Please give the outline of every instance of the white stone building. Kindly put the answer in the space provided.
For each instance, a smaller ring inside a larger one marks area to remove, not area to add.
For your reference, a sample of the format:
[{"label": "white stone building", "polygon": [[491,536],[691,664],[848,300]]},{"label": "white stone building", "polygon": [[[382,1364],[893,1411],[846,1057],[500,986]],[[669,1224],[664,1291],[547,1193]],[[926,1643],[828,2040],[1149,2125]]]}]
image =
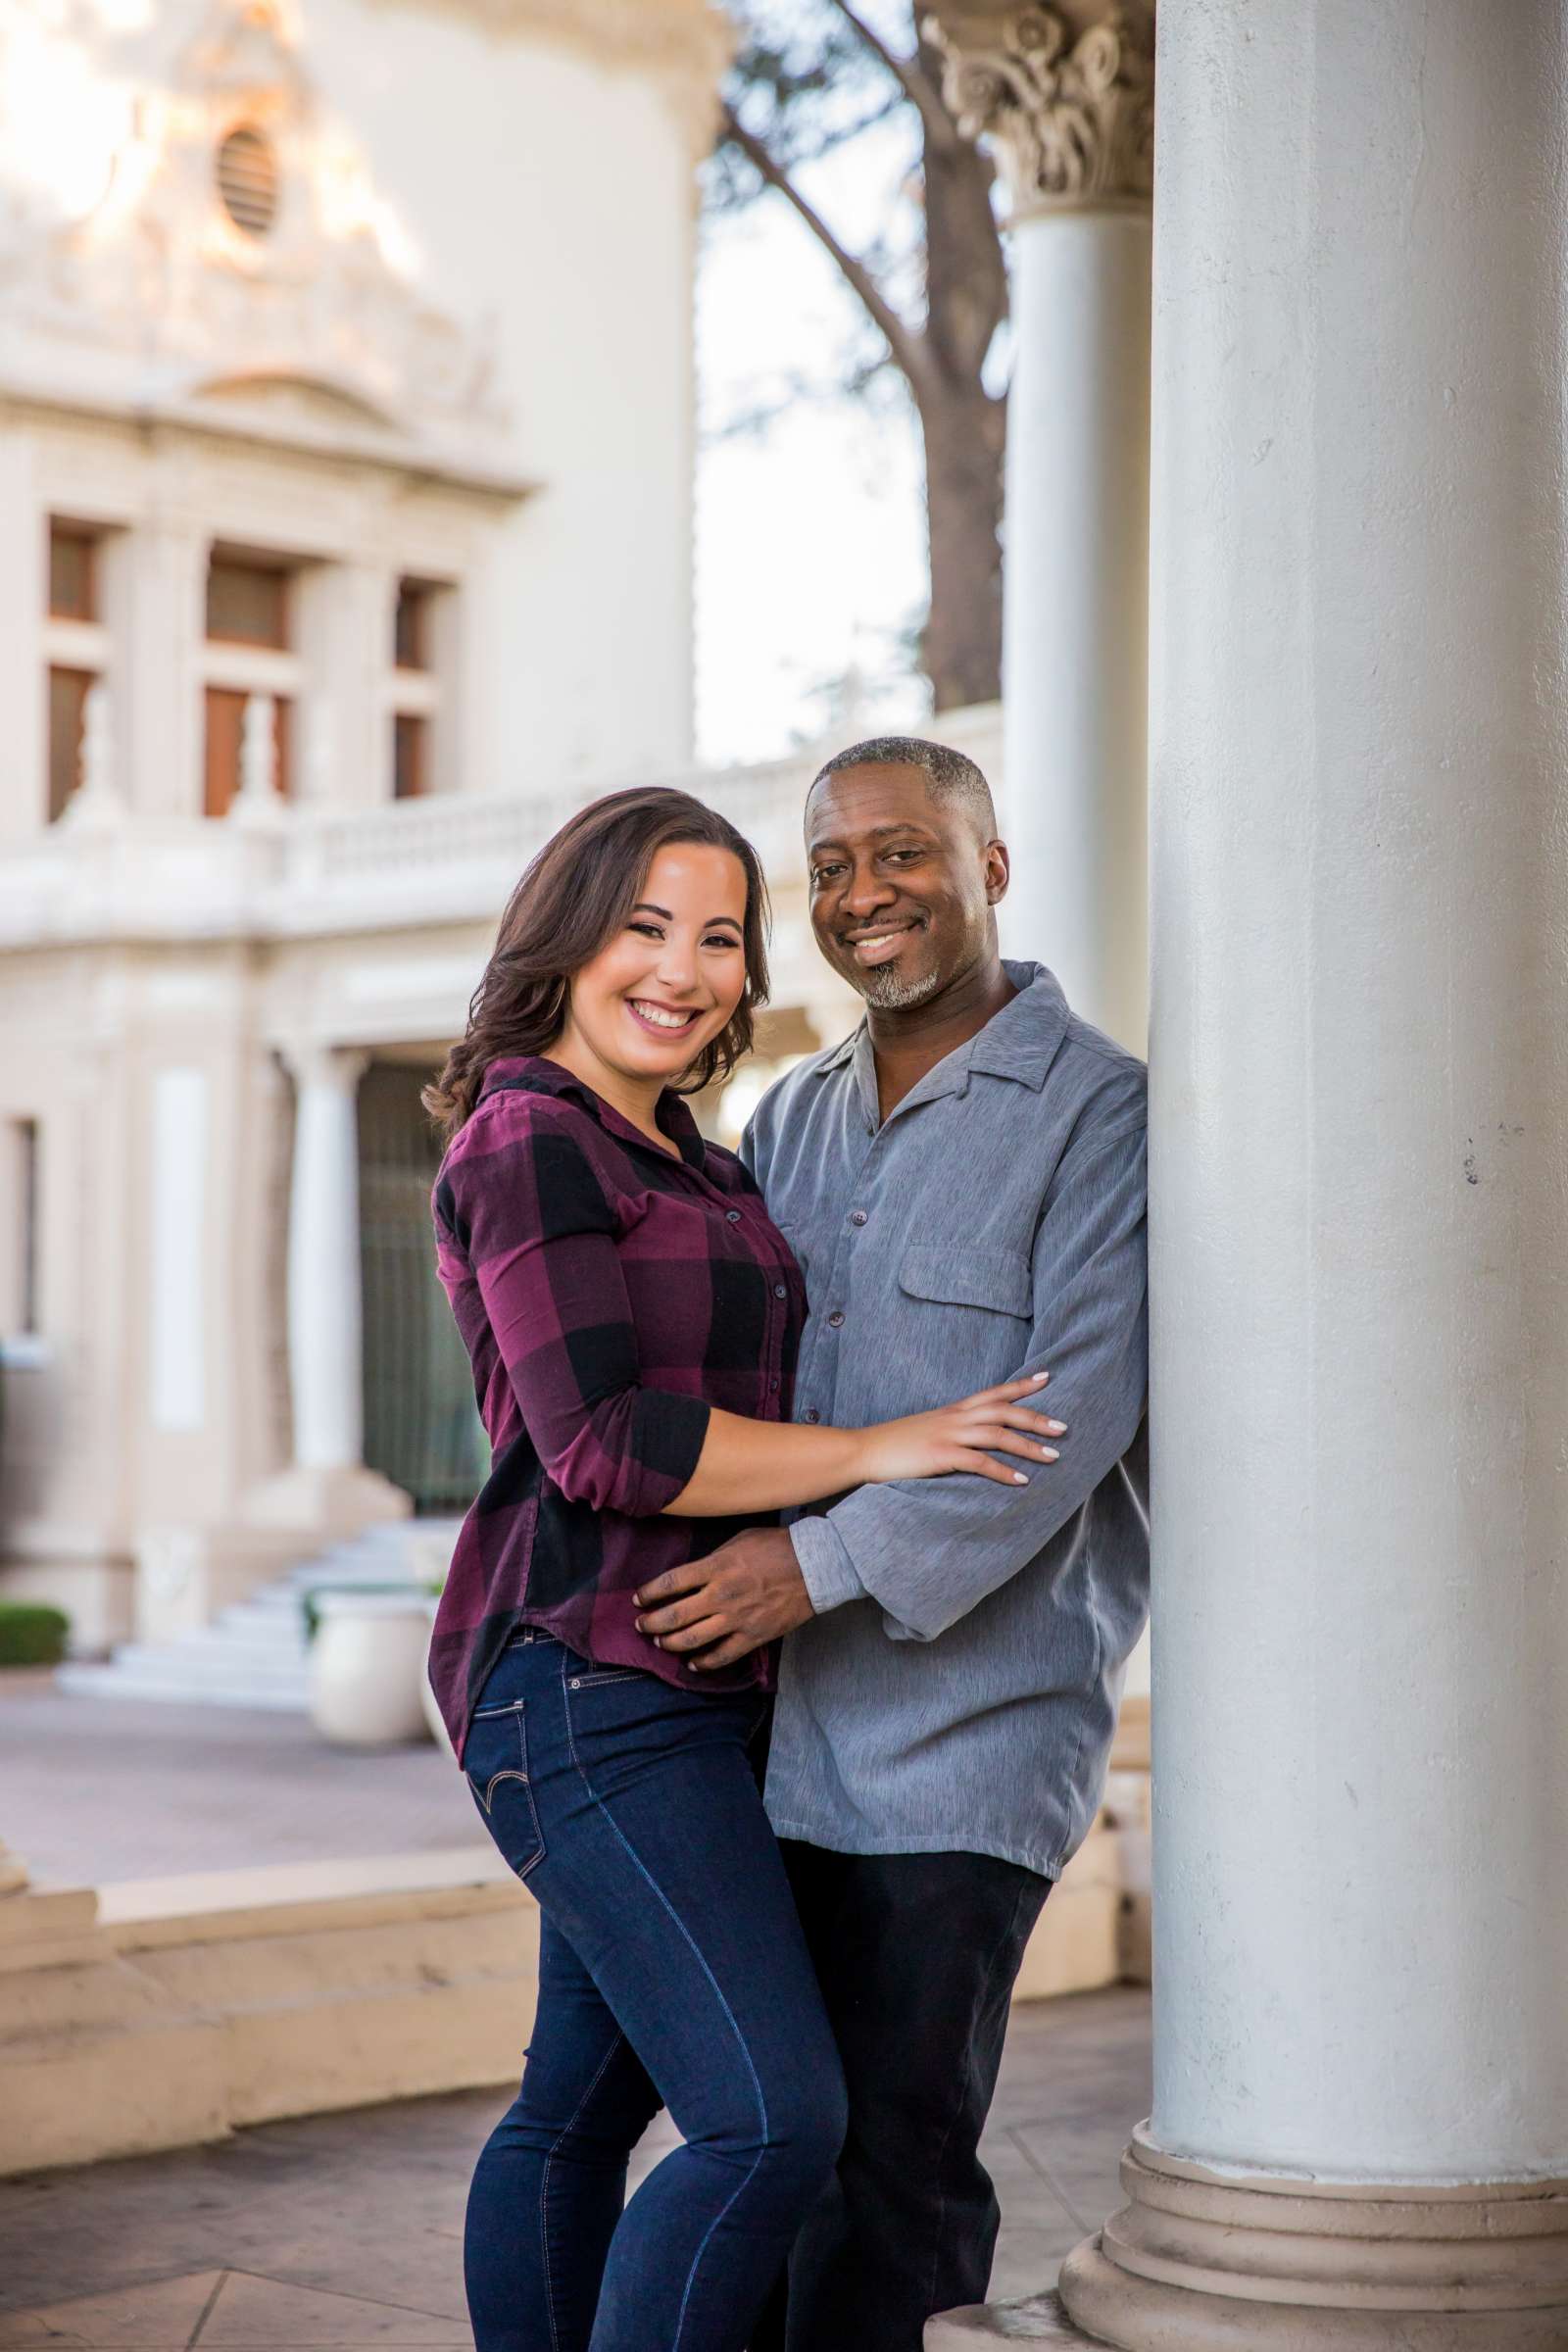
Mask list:
[{"label": "white stone building", "polygon": [[[200,1623],[262,1577],[367,1520],[465,1502],[479,1462],[466,1370],[430,1274],[425,1197],[432,1157],[417,1087],[463,1020],[508,889],[564,810],[601,789],[690,775],[693,174],[728,35],[705,0],[87,0],[49,14],[10,0],[0,129],[0,1336],[5,1355],[0,1592],[60,1600],[85,1648]],[[844,1010],[809,946],[798,892],[800,777],[794,769],[697,780],[758,837],[780,887],[772,1054],[808,1050]]]}]

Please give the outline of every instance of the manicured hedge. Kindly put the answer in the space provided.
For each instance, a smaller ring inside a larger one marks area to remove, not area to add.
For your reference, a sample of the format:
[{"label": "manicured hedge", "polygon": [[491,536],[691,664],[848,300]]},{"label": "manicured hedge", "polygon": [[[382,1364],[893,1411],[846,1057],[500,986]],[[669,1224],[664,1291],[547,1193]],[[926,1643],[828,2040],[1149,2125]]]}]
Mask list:
[{"label": "manicured hedge", "polygon": [[42,1604],[19,1602],[0,1602],[0,1666],[43,1666],[57,1664],[64,1658],[70,1628],[69,1617],[59,1609]]}]

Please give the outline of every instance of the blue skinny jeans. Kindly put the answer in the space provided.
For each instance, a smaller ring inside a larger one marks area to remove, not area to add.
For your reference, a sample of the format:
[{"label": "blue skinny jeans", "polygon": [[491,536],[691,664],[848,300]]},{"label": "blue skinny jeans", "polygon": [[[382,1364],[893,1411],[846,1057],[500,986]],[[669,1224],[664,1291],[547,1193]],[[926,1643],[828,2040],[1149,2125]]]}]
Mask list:
[{"label": "blue skinny jeans", "polygon": [[[769,1701],[756,1693],[722,1696],[680,1690],[642,1671],[596,1666],[532,1629],[510,1644],[489,1677],[469,1735],[464,1769],[498,1848],[537,1897],[542,1915],[538,2006],[520,2092],[480,2154],[467,2208],[465,2274],[477,2352],[741,2352],[795,2234],[832,2174],[847,2125],[843,2074],[778,1849],[761,1806],[758,1778]],[[624,2202],[628,2155],[662,2103],[685,2139]]]}]

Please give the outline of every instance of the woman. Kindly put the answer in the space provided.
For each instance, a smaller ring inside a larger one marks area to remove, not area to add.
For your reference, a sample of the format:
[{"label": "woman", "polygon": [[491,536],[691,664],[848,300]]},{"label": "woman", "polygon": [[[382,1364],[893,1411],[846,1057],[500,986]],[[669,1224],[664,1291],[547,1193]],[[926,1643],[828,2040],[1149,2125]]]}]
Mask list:
[{"label": "woman", "polygon": [[[805,1287],[740,1161],[702,1140],[681,1097],[733,1067],[766,993],[764,885],[754,850],[724,819],[682,793],[649,789],[612,795],[574,816],[536,858],[511,900],[465,1036],[426,1101],[450,1137],[434,1195],[439,1267],[471,1359],[494,1464],[460,1537],[433,1635],[431,1676],[480,1813],[542,1910],[539,2003],[521,2093],[481,2153],[469,2201],[465,2268],[478,2352],[741,2352],[773,2276],[839,2152],[845,2101],[837,2057],[758,1787],[773,1660],[760,1655],[723,1671],[661,1650],[635,1628],[635,1587],[765,1516],[874,1480],[966,1471],[1007,1482],[1025,1474],[993,1456],[1042,1457],[1041,1422],[1017,1401],[1039,1384],[1018,1381],[944,1410],[861,1431],[791,1425],[786,1415]],[[685,2136],[622,2211],[628,2154],[662,2102]]]}]

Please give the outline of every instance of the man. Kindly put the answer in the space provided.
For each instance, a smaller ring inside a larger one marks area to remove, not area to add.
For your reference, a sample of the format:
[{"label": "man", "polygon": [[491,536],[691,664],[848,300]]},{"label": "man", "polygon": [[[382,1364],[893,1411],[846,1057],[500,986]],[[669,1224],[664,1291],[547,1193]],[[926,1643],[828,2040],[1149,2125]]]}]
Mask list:
[{"label": "man", "polygon": [[781,2307],[755,2342],[798,2352],[917,2352],[930,2314],[985,2299],[1000,2212],[976,2149],[995,2087],[1012,1984],[1041,1904],[1097,1810],[1127,1654],[1146,1613],[1149,1530],[1138,1485],[1147,1367],[1144,1065],[1075,1016],[1044,967],[1000,959],[995,912],[1009,878],[987,785],[972,761],[942,746],[893,737],[859,745],[829,762],[811,788],[805,814],[813,926],[822,955],[866,1000],[857,1036],[791,1072],[760,1105],[745,1149],[808,1277],[810,1310],[797,1380],[796,1418],[849,1425],[918,1410],[1015,1374],[1047,1369],[1054,1448],[1016,1490],[972,1477],[864,1488],[786,1529],[750,1532],[642,1590],[644,1631],[716,1665],[787,1633],[766,1794],[845,2062],[852,2120],[836,2181],[791,2260],[786,2339]]}]

